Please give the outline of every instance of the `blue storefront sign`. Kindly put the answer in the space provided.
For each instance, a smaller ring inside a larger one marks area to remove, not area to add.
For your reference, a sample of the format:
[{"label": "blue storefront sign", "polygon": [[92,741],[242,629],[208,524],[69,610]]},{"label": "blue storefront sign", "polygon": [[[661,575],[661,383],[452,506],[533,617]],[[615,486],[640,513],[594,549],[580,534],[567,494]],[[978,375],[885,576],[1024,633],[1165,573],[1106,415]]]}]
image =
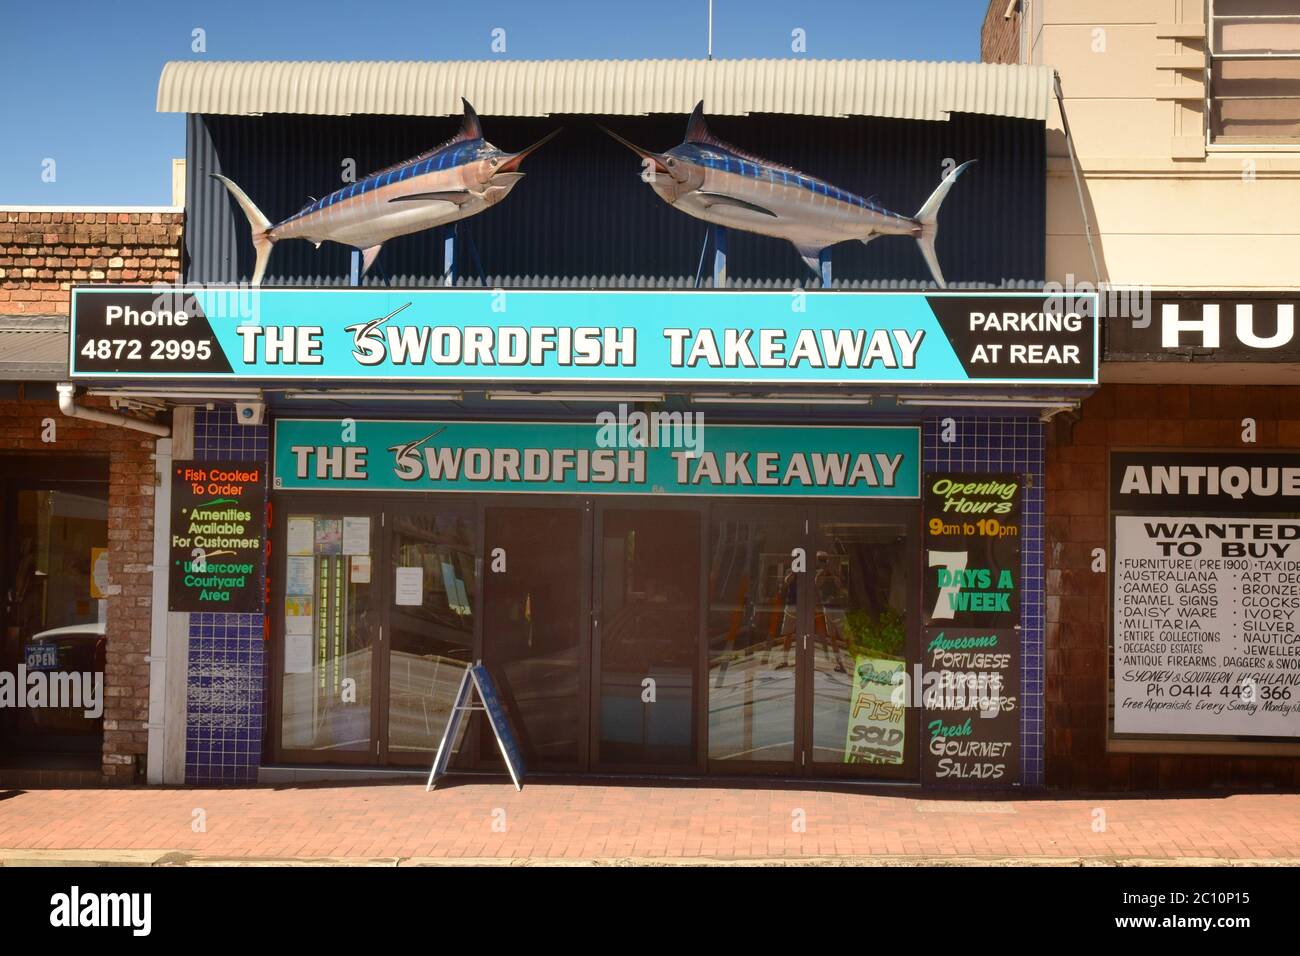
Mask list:
[{"label": "blue storefront sign", "polygon": [[920,429],[913,427],[706,425],[663,419],[642,434],[630,434],[618,423],[303,420],[283,419],[275,423],[274,487],[283,490],[320,490],[699,495],[714,496],[825,496],[879,499],[919,497]]},{"label": "blue storefront sign", "polygon": [[863,385],[876,383],[1086,385],[1097,384],[1097,327],[1095,294],[1066,299],[1035,293],[925,293],[606,290],[162,289],[74,288],[69,374],[78,379],[184,378],[210,380],[495,384],[622,383]]}]

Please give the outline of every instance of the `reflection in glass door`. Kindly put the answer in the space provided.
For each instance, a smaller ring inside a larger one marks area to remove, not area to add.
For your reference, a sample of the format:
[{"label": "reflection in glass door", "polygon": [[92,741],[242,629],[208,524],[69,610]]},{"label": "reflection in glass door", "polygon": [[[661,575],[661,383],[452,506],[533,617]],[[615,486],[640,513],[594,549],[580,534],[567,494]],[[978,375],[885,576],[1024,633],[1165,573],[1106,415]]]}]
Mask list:
[{"label": "reflection in glass door", "polygon": [[372,740],[372,648],[378,636],[379,623],[370,566],[374,531],[370,518],[347,517],[355,551],[370,549],[366,555],[344,553],[343,514],[290,513],[286,521],[282,599],[284,644],[281,720],[281,745],[285,750],[370,755]]},{"label": "reflection in glass door", "polygon": [[437,505],[437,511],[405,509],[390,513],[390,609],[391,637],[388,643],[387,752],[397,762],[421,763],[436,749],[465,668],[473,662],[475,609],[477,592],[477,521],[472,510],[452,505]]},{"label": "reflection in glass door", "polygon": [[914,561],[906,525],[870,522],[820,512],[814,526],[816,552],[808,594],[812,604],[812,628],[807,661],[810,684],[811,726],[810,765],[821,765],[819,772],[854,764],[854,776],[911,776],[917,752],[915,710],[897,702],[894,693],[898,676],[916,656],[909,642],[908,616],[915,615],[910,571]]},{"label": "reflection in glass door", "polygon": [[807,576],[795,570],[796,550],[805,543],[802,509],[765,509],[748,506],[741,508],[714,507],[711,521],[708,578],[708,745],[710,761],[726,762],[718,769],[725,773],[746,769],[773,770],[772,763],[790,767],[796,761],[797,669],[803,628],[798,605],[799,580]]},{"label": "reflection in glass door", "polygon": [[695,761],[694,696],[700,636],[700,553],[701,514],[696,510],[601,509],[596,539],[597,583],[593,625],[598,654],[596,718],[597,726],[597,761],[601,766],[689,766]]},{"label": "reflection in glass door", "polygon": [[[30,478],[25,467],[7,470],[0,464],[0,522],[7,522],[0,550],[0,672],[13,676],[24,666],[29,675],[39,672],[104,675],[107,649],[105,627],[108,550],[108,488],[93,482],[53,482]],[[103,740],[103,716],[89,717],[82,706],[0,707],[0,762],[22,765],[37,754],[77,755],[72,760],[91,760],[97,766]],[[46,486],[34,488],[13,487],[25,481]]]},{"label": "reflection in glass door", "polygon": [[[586,646],[582,617],[586,598],[584,548],[588,535],[582,507],[492,507],[485,508],[483,632],[484,662],[497,683],[530,768],[574,768],[585,753],[585,669],[580,655]],[[494,764],[501,760],[495,739],[487,732],[480,734],[480,757]]]}]

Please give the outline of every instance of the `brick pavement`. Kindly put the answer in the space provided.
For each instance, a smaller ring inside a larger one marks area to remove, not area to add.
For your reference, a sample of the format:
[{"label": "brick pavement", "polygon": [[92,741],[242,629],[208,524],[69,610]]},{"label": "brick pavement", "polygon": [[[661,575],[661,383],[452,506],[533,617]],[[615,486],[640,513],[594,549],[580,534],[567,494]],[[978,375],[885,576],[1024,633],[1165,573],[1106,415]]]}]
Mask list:
[{"label": "brick pavement", "polygon": [[[474,780],[426,794],[421,784],[401,783],[212,789],[134,788],[0,791],[0,860],[22,858],[22,851],[79,850],[113,857],[125,851],[173,851],[198,859],[344,859],[405,858],[546,860],[695,859],[926,858],[1032,859],[1071,861],[1214,859],[1272,861],[1300,859],[1300,794],[1269,794],[1175,797],[1045,797],[1019,800],[947,798],[911,791],[618,784],[531,782],[518,794],[507,784]],[[205,833],[192,828],[196,809],[203,811]],[[1097,810],[1105,813],[1105,829],[1094,831]]]}]

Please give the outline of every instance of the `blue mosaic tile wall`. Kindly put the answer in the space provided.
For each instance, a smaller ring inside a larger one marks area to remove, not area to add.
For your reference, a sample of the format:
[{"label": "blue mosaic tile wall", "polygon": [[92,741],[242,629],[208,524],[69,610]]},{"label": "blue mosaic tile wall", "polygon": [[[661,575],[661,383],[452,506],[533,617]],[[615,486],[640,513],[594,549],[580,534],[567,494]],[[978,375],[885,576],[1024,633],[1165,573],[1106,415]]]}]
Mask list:
[{"label": "blue mosaic tile wall", "polygon": [[[186,782],[196,784],[233,784],[255,782],[260,763],[264,721],[265,648],[263,614],[197,613],[190,615],[187,691]],[[194,458],[198,460],[240,460],[266,464],[268,457],[268,427],[238,425],[233,408],[224,407],[195,412]]]},{"label": "blue mosaic tile wall", "polygon": [[940,440],[942,418],[926,419],[923,428],[923,459],[926,471],[981,472],[1017,472],[1029,477],[1023,503],[1021,570],[1022,700],[1022,785],[1028,787],[1042,787],[1044,778],[1044,668],[1045,594],[1043,537],[1044,527],[1044,430],[1037,418],[1015,417],[953,417],[957,424],[955,441],[949,444]]}]

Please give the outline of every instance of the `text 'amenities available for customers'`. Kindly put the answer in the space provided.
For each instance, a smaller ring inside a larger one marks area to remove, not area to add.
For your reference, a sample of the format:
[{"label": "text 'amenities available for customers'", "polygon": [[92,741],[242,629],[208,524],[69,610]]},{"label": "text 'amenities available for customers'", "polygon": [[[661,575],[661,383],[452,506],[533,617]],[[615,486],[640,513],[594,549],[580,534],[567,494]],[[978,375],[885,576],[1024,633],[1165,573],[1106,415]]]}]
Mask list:
[{"label": "text 'amenities available for customers'", "polygon": [[247,462],[195,462],[173,465],[169,602],[169,611],[256,613],[264,609],[262,566],[265,526],[265,495],[264,468]]}]

